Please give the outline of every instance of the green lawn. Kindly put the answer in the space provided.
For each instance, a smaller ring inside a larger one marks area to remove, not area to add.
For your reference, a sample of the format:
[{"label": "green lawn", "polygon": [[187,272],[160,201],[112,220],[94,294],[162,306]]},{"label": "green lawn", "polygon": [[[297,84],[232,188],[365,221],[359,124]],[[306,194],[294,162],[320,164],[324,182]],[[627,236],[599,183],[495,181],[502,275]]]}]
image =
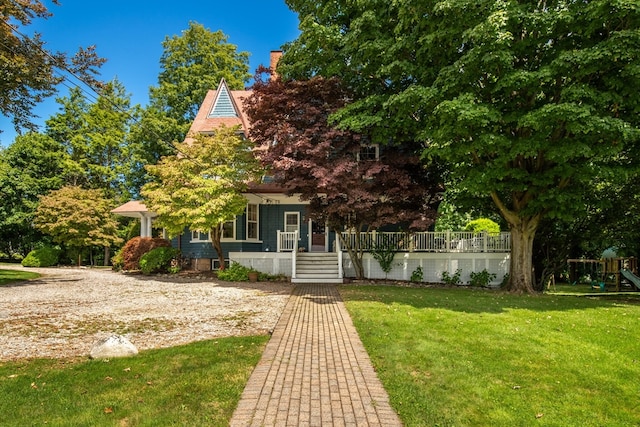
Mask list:
[{"label": "green lawn", "polygon": [[565,283],[560,283],[546,290],[546,294],[555,295],[578,295],[591,294],[588,296],[598,296],[610,298],[617,298],[623,295],[629,295],[631,296],[636,295],[640,297],[639,293],[631,288],[623,286],[620,291],[616,291],[615,285],[611,284],[607,284],[604,291],[597,285],[586,284],[584,283],[574,285]]},{"label": "green lawn", "polygon": [[546,295],[536,296],[520,296],[472,289],[415,288],[353,286],[340,288],[348,309],[395,408],[407,426],[640,426],[640,295],[602,298]]},{"label": "green lawn", "polygon": [[31,272],[19,270],[0,269],[0,286],[2,286],[21,281],[28,280],[36,278],[40,276],[38,273]]},{"label": "green lawn", "polygon": [[16,426],[149,426],[188,425],[227,426],[249,376],[260,357],[268,336],[217,339],[166,349],[141,352],[137,357],[106,361],[79,359],[75,360],[56,360],[44,359],[5,363],[0,363],[0,423],[3,427]]}]

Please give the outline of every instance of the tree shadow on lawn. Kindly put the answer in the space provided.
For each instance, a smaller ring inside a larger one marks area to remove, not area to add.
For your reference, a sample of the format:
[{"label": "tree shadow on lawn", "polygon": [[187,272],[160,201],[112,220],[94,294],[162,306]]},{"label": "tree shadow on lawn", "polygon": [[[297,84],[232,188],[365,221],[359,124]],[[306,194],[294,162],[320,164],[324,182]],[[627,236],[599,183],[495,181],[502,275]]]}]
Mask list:
[{"label": "tree shadow on lawn", "polygon": [[621,308],[640,305],[640,293],[619,295],[611,293],[604,293],[600,295],[553,295],[547,294],[525,295],[507,293],[502,291],[464,286],[453,287],[449,286],[402,286],[380,283],[382,284],[348,285],[340,286],[339,291],[344,301],[373,301],[382,303],[386,305],[407,305],[419,309],[435,309],[448,310],[469,313],[489,313],[496,314],[503,313],[513,310],[529,310],[543,312],[592,309],[599,308]]}]

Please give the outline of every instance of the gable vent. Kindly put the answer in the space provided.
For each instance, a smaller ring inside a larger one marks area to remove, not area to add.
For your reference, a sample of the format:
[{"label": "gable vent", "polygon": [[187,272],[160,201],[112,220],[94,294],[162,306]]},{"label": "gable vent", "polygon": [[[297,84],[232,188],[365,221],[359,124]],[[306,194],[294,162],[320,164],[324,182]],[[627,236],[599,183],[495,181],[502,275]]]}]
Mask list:
[{"label": "gable vent", "polygon": [[236,111],[234,107],[228,90],[226,84],[221,84],[215,103],[208,117],[213,118],[229,118],[238,116]]}]

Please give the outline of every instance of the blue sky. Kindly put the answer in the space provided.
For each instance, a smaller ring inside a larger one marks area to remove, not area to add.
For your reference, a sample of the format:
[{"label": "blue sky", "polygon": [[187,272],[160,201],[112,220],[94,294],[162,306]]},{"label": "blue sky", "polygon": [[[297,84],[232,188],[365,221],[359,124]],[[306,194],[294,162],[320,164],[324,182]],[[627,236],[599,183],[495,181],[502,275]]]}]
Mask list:
[{"label": "blue sky", "polygon": [[[131,95],[132,104],[146,105],[148,101],[148,88],[157,84],[159,71],[159,60],[163,50],[161,44],[166,36],[178,35],[187,28],[190,21],[199,22],[212,31],[221,30],[229,37],[228,41],[238,47],[238,51],[250,52],[250,70],[251,74],[260,64],[269,65],[269,51],[279,49],[283,44],[296,38],[299,33],[297,15],[288,9],[283,0],[208,1],[194,0],[171,1],[167,0],[110,0],[106,2],[93,2],[85,0],[60,0],[60,7],[44,0],[53,16],[45,20],[37,19],[29,26],[20,30],[24,33],[40,32],[49,50],[66,52],[72,54],[81,46],[96,45],[98,54],[109,61],[102,67],[101,78],[106,81],[117,77]],[[40,118],[34,121],[41,126],[46,119],[57,112],[59,107],[53,96],[33,110]],[[0,115],[0,145],[7,146],[13,142],[15,135],[10,119]],[[61,87],[58,96],[67,94],[68,88]]]}]

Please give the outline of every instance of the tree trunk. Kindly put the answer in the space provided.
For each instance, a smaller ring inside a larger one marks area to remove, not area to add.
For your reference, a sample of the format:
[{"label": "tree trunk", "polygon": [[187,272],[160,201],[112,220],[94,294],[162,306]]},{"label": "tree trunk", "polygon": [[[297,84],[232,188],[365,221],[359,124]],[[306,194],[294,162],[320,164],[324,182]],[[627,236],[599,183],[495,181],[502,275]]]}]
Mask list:
[{"label": "tree trunk", "polygon": [[511,292],[535,294],[534,283],[533,256],[533,245],[535,234],[539,221],[537,217],[533,218],[521,218],[514,224],[510,223],[511,241],[511,250],[509,279],[507,290]]},{"label": "tree trunk", "polygon": [[219,264],[219,270],[225,270],[225,262],[223,250],[221,245],[222,227],[218,226],[211,229],[210,236],[211,234],[212,244],[218,256]]},{"label": "tree trunk", "polygon": [[527,293],[531,294],[535,293],[535,289],[534,285],[535,281],[533,259],[533,246],[535,235],[543,215],[542,213],[536,214],[532,216],[520,216],[520,214],[527,204],[527,199],[526,194],[515,201],[513,204],[519,208],[516,210],[509,210],[495,191],[490,193],[492,199],[503,217],[509,225],[511,236],[511,248],[509,278],[506,289],[511,292],[520,293]]},{"label": "tree trunk", "polygon": [[359,255],[359,252],[348,248],[348,252],[352,261],[357,279],[364,279],[364,270],[362,257],[363,256]]},{"label": "tree trunk", "polygon": [[364,279],[364,270],[362,258],[362,251],[360,245],[360,234],[356,232],[356,248],[353,247],[343,239],[342,235],[339,229],[334,229],[335,234],[340,240],[342,248],[346,248],[349,255],[354,268],[357,279]]},{"label": "tree trunk", "polygon": [[104,264],[103,264],[105,267],[109,265],[110,259],[110,248],[109,246],[105,246],[104,249]]}]

